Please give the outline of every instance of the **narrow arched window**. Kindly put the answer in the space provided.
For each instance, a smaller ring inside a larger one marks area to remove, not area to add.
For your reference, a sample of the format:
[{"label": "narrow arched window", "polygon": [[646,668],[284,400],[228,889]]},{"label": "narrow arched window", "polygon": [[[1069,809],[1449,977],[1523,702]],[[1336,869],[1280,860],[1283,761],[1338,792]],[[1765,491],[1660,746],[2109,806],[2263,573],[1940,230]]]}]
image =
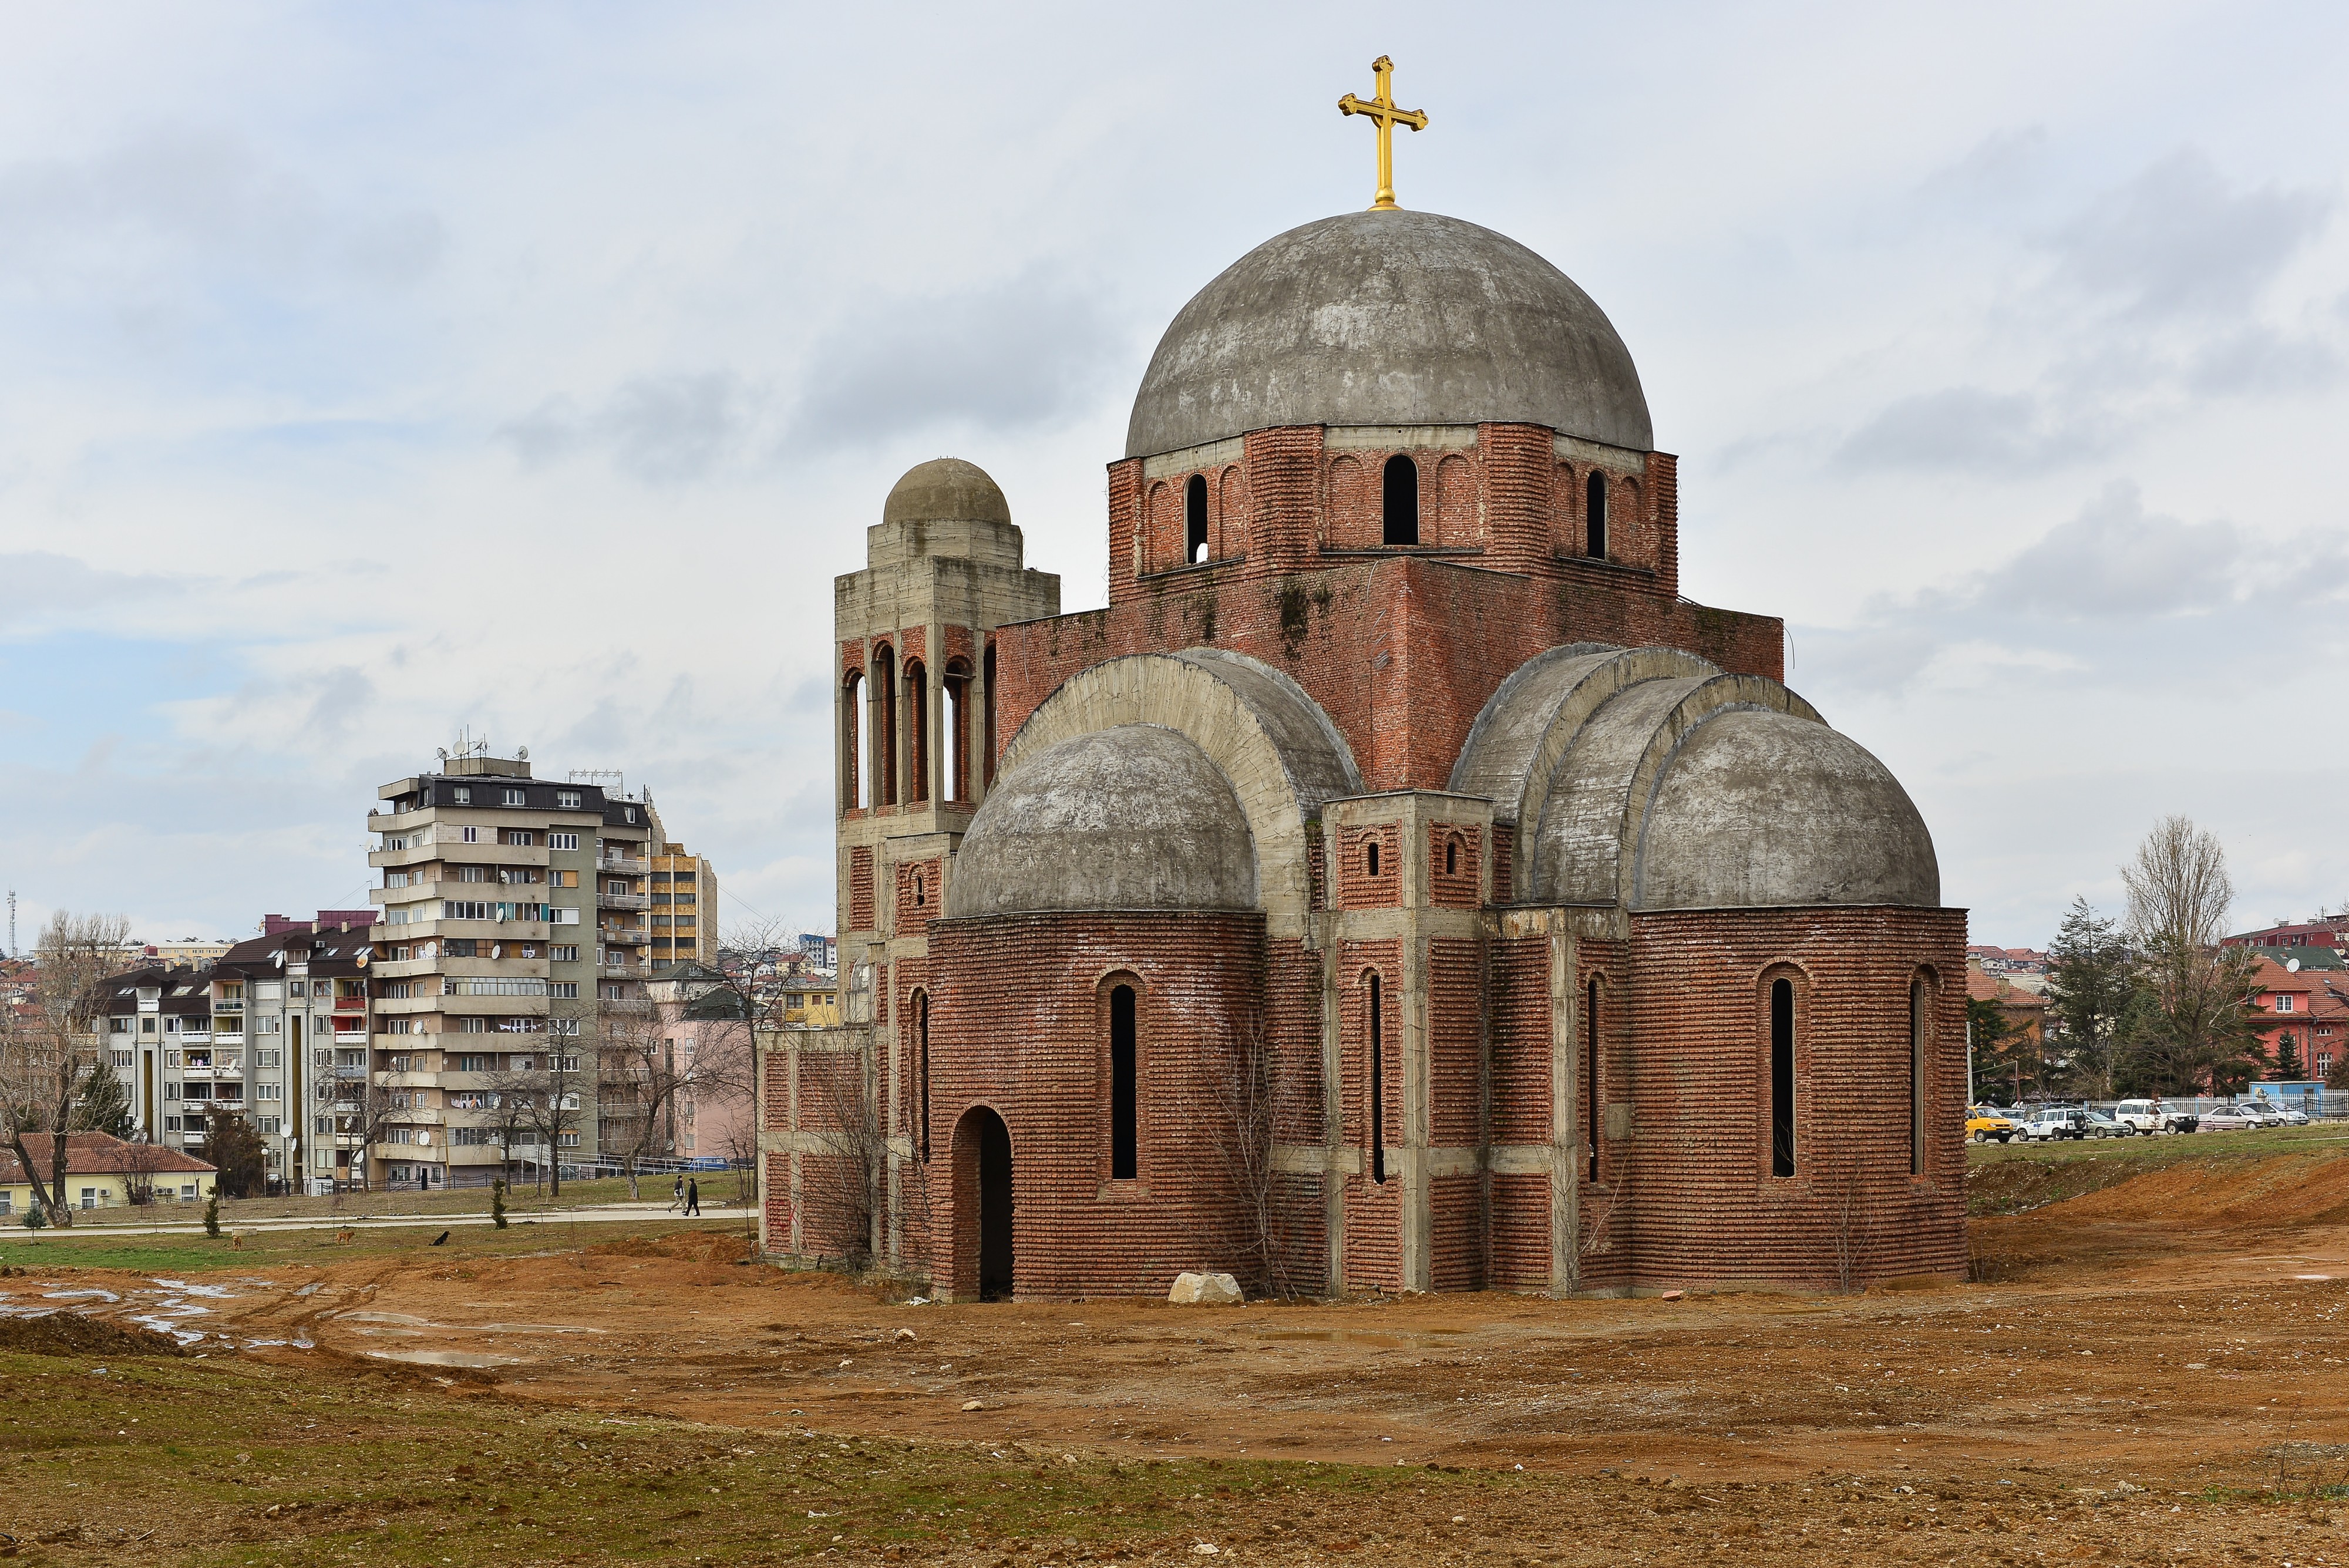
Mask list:
[{"label": "narrow arched window", "polygon": [[1922,1176],[1925,1171],[1925,1136],[1927,1104],[1927,1026],[1930,1014],[1930,991],[1922,976],[1913,979],[1909,992],[1909,1149],[1911,1176]]},{"label": "narrow arched window", "polygon": [[1415,462],[1408,455],[1398,454],[1388,460],[1383,472],[1383,543],[1389,545],[1417,545],[1420,542],[1420,504],[1419,475]]},{"label": "narrow arched window", "polygon": [[907,801],[914,804],[926,803],[929,798],[928,681],[926,666],[918,659],[908,659],[905,667],[905,756],[907,760]]},{"label": "narrow arched window", "polygon": [[916,873],[912,879],[913,902],[917,908],[926,905],[926,892],[925,880],[921,874]]},{"label": "narrow arched window", "polygon": [[897,779],[895,665],[893,650],[885,643],[874,650],[872,665],[872,700],[877,711],[870,715],[871,764],[874,779],[869,794],[874,805],[895,805],[898,799]]},{"label": "narrow arched window", "polygon": [[1458,871],[1458,862],[1459,840],[1455,838],[1446,841],[1444,856],[1444,869],[1446,875],[1456,875]]},{"label": "narrow arched window", "polygon": [[996,732],[995,712],[997,682],[997,649],[991,639],[986,647],[982,659],[980,709],[983,729],[978,749],[979,756],[978,778],[981,787],[991,784]]},{"label": "narrow arched window", "polygon": [[1138,1099],[1135,994],[1131,986],[1120,985],[1112,990],[1110,1000],[1110,1043],[1112,1179],[1134,1179],[1138,1172]]},{"label": "narrow arched window", "polygon": [[946,742],[944,798],[947,802],[967,804],[972,799],[970,754],[972,735],[970,709],[973,683],[968,662],[958,657],[948,663],[942,683],[947,703],[944,730]]},{"label": "narrow arched window", "polygon": [[1196,564],[1208,559],[1208,499],[1207,485],[1204,475],[1193,474],[1186,483],[1185,489],[1185,505],[1186,537],[1185,561]]},{"label": "narrow arched window", "polygon": [[1371,877],[1380,876],[1380,845],[1373,839],[1365,846],[1365,860],[1366,875]]},{"label": "narrow arched window", "polygon": [[1608,497],[1607,478],[1603,472],[1594,469],[1588,475],[1586,490],[1586,532],[1587,556],[1596,559],[1606,559],[1608,555]]},{"label": "narrow arched window", "polygon": [[872,805],[869,795],[870,774],[864,763],[865,723],[864,682],[860,672],[851,671],[844,679],[843,692],[841,753],[842,794],[844,809],[864,809]]},{"label": "narrow arched window", "polygon": [[1368,977],[1368,1019],[1371,1163],[1373,1182],[1383,1184],[1387,1179],[1385,1148],[1382,1017],[1382,988],[1381,977],[1374,972]]},{"label": "narrow arched window", "polygon": [[1790,1178],[1795,1174],[1795,996],[1790,979],[1780,978],[1773,981],[1769,992],[1772,1170],[1775,1177]]},{"label": "narrow arched window", "polygon": [[1599,1172],[1599,1144],[1600,1127],[1600,1085],[1599,1080],[1599,1061],[1600,999],[1599,981],[1594,977],[1588,981],[1585,1023],[1585,1109],[1588,1180],[1597,1181]]}]

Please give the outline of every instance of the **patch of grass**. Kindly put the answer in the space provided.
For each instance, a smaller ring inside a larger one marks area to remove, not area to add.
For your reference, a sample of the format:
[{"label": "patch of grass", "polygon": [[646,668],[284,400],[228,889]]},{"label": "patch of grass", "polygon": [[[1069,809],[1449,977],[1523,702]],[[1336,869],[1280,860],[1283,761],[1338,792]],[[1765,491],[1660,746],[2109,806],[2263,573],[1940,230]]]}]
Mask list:
[{"label": "patch of grass", "polygon": [[2307,1127],[2206,1134],[2147,1136],[2039,1144],[1973,1145],[1968,1147],[1968,1211],[1974,1216],[2013,1214],[2109,1188],[2147,1173],[2193,1162],[2217,1166],[2290,1156],[2326,1160],[2349,1155],[2349,1132],[2323,1123]]},{"label": "patch of grass", "polygon": [[0,1450],[11,1473],[13,1529],[87,1548],[122,1543],[150,1532],[142,1556],[189,1563],[396,1562],[500,1568],[543,1560],[765,1562],[840,1551],[852,1557],[884,1551],[916,1562],[1033,1542],[1185,1552],[1198,1540],[1257,1539],[1288,1511],[1343,1510],[1409,1493],[1414,1512],[1463,1509],[1469,1495],[1525,1489],[1533,1477],[1237,1459],[1118,1463],[1023,1448],[739,1431],[660,1419],[616,1420],[511,1401],[400,1367],[355,1372],[237,1359],[150,1359],[106,1366],[43,1355],[0,1355],[0,1384],[27,1394],[0,1409]]},{"label": "patch of grass", "polygon": [[521,1218],[502,1231],[488,1226],[444,1227],[429,1221],[414,1227],[384,1227],[357,1230],[349,1242],[338,1242],[334,1230],[251,1231],[235,1246],[230,1236],[179,1235],[127,1236],[97,1230],[0,1232],[0,1263],[28,1269],[111,1268],[174,1274],[219,1270],[250,1272],[291,1264],[324,1265],[357,1257],[411,1252],[426,1247],[447,1228],[450,1238],[435,1254],[443,1258],[505,1256],[687,1231],[742,1229],[740,1218],[700,1220],[648,1220],[623,1224],[573,1226],[557,1218]]}]

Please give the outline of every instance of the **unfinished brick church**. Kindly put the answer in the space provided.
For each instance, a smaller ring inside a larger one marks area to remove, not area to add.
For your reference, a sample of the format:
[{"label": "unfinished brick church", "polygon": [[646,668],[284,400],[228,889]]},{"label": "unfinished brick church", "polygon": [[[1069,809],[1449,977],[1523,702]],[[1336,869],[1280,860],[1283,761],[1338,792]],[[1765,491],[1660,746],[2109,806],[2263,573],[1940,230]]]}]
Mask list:
[{"label": "unfinished brick church", "polygon": [[1007,498],[979,467],[944,458],[906,472],[868,531],[868,566],[836,582],[839,940],[845,1023],[779,1034],[762,1054],[764,1244],[778,1256],[878,1256],[953,1298],[1163,1295],[1180,1271],[1232,1272],[1257,1290],[1631,1292],[1685,1287],[1823,1288],[1962,1271],[1964,913],[1943,906],[1929,831],[1891,773],[1782,682],[1782,622],[1682,597],[1675,458],[1657,448],[1634,361],[1599,306],[1540,254],[1467,221],[1376,209],[1305,224],[1242,256],[1179,312],[1148,364],[1107,483],[1108,607],[1062,615],[1058,577],[1029,567]]}]

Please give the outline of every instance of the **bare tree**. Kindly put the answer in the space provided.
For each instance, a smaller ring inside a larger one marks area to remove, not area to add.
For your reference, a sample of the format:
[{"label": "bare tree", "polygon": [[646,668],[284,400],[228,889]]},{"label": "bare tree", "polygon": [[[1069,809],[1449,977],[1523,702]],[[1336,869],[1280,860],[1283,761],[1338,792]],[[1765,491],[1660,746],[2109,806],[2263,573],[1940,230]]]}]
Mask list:
[{"label": "bare tree", "polygon": [[[27,1173],[35,1205],[53,1227],[71,1227],[73,1211],[67,1203],[67,1134],[78,1097],[98,1057],[99,1041],[94,1026],[106,1007],[108,980],[122,964],[129,922],[121,916],[78,916],[60,910],[52,915],[36,942],[34,1005],[24,1017],[9,1009],[0,1028],[0,1137]],[[47,1179],[26,1148],[27,1134],[54,1133]]]},{"label": "bare tree", "polygon": [[563,1149],[582,1126],[594,1085],[594,1057],[597,1043],[591,1023],[594,1008],[564,999],[552,1000],[546,1018],[547,1032],[543,1049],[510,1056],[506,1068],[490,1075],[491,1090],[515,1132],[526,1132],[539,1151],[552,1196],[560,1197]]},{"label": "bare tree", "polygon": [[802,1047],[799,1075],[802,1097],[802,1131],[806,1144],[800,1161],[802,1205],[817,1234],[836,1240],[848,1270],[861,1273],[871,1268],[881,1240],[888,1192],[890,1144],[870,1047],[851,1044]]},{"label": "bare tree", "polygon": [[1279,1054],[1267,1036],[1260,1015],[1251,1013],[1217,1026],[1216,1038],[1203,1044],[1211,1104],[1202,1120],[1221,1168],[1238,1201],[1250,1283],[1258,1293],[1287,1299],[1297,1293],[1286,1266],[1291,1217],[1283,1203],[1276,1152],[1280,1116],[1288,1096]]},{"label": "bare tree", "polygon": [[2120,871],[2127,896],[2127,927],[2151,1005],[2138,1010],[2132,1041],[2133,1076],[2175,1093],[2207,1082],[2215,1094],[2240,1088],[2263,1057],[2249,1000],[2257,992],[2258,955],[2250,948],[2221,945],[2234,893],[2219,839],[2181,815],[2159,822]]}]

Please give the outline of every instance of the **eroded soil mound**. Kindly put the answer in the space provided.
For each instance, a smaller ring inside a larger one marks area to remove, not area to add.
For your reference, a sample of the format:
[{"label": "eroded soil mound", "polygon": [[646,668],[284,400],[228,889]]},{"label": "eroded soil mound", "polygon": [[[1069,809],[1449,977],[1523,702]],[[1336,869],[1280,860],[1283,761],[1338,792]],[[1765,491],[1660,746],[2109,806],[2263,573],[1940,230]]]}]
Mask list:
[{"label": "eroded soil mound", "polygon": [[116,1324],[60,1311],[45,1316],[0,1318],[0,1352],[83,1358],[181,1355],[182,1351],[174,1337],[150,1330]]},{"label": "eroded soil mound", "polygon": [[749,1235],[735,1231],[699,1231],[673,1232],[657,1237],[626,1237],[595,1245],[585,1250],[590,1256],[664,1259],[710,1263],[730,1263],[748,1261],[751,1253]]}]

